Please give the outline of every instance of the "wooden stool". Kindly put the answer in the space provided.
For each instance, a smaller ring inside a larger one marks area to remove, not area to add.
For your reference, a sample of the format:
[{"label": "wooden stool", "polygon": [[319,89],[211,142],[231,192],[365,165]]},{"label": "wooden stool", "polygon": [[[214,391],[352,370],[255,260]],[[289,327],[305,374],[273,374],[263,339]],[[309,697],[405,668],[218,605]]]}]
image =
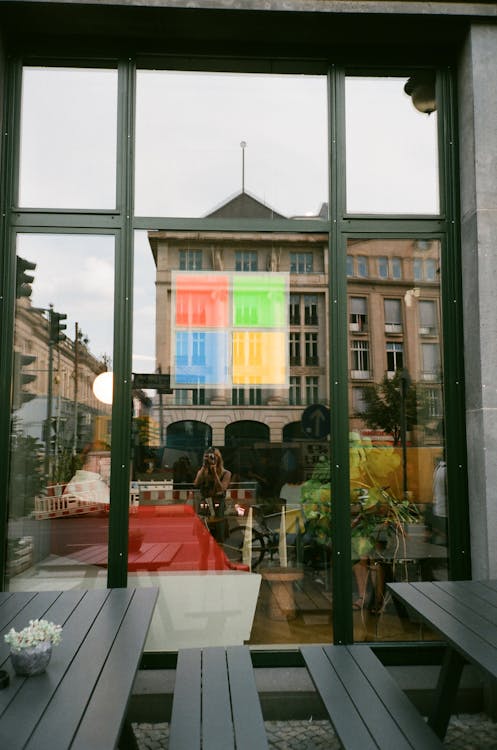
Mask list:
[{"label": "wooden stool", "polygon": [[280,620],[287,620],[296,618],[294,591],[293,586],[294,582],[303,578],[303,571],[301,568],[289,567],[270,567],[260,570],[263,579],[269,581],[271,588],[271,596],[269,604],[269,615],[271,619]]}]

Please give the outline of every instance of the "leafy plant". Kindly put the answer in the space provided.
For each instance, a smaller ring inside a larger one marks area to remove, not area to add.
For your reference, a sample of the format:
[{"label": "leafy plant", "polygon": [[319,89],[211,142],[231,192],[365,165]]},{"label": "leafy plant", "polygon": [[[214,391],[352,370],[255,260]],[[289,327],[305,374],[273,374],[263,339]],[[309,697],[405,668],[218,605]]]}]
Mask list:
[{"label": "leafy plant", "polygon": [[[350,498],[351,506],[351,528],[354,556],[368,556],[377,546],[379,541],[393,535],[398,541],[403,537],[405,524],[419,522],[419,512],[416,505],[402,496],[398,488],[392,489],[392,485],[398,485],[397,471],[401,461],[397,451],[389,446],[376,447],[367,439],[361,439],[358,433],[351,433],[349,454],[351,490]],[[330,481],[330,463],[322,456],[310,479],[302,486],[302,500],[304,513],[306,520],[306,530],[319,545],[331,545],[331,507],[332,497]]]},{"label": "leafy plant", "polygon": [[35,438],[28,435],[23,435],[14,422],[14,428],[11,440],[10,504],[10,516],[18,518],[29,515],[34,508],[34,499],[41,491],[43,483],[43,445]]}]

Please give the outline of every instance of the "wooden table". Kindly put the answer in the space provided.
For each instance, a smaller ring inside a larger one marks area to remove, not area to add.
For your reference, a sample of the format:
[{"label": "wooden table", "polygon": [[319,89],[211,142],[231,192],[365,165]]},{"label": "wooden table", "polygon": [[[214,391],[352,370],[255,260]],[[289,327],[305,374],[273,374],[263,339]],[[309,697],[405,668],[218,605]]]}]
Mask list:
[{"label": "wooden table", "polygon": [[463,666],[467,661],[479,668],[493,680],[497,680],[497,581],[446,581],[442,582],[400,583],[387,584],[393,595],[441,635],[447,646],[428,723],[440,737],[444,737],[458,688]]},{"label": "wooden table", "polygon": [[[0,668],[9,672],[11,684],[0,691],[0,748],[15,750],[22,748],[34,750],[107,750],[123,746],[128,732],[123,732],[127,708],[158,593],[156,588],[129,589],[73,590],[61,592],[0,592]],[[62,642],[53,649],[52,657],[45,673],[27,678],[15,676],[9,656],[9,648],[2,636],[12,627],[19,631],[35,618],[44,618],[63,626]]]}]

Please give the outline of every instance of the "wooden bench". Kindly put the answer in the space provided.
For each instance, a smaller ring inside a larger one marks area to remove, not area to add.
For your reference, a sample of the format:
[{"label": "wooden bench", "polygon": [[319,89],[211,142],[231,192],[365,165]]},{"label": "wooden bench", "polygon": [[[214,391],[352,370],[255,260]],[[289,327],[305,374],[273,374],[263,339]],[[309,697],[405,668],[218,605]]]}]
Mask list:
[{"label": "wooden bench", "polygon": [[244,646],[234,646],[229,648],[216,647],[180,650],[178,654],[169,739],[169,750],[251,750],[265,750],[268,745],[249,649]]},{"label": "wooden bench", "polygon": [[302,646],[300,650],[314,684],[322,700],[342,747],[348,750],[432,750],[443,748],[442,744],[386,669],[368,646],[357,645],[339,646]]}]

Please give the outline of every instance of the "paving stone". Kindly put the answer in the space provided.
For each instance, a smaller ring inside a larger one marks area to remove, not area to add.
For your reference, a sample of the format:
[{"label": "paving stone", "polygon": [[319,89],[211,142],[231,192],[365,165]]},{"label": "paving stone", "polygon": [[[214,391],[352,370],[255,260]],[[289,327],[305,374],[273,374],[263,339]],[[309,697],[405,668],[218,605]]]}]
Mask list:
[{"label": "paving stone", "polygon": [[[266,729],[271,750],[339,750],[340,745],[328,721],[307,720],[309,721],[277,721],[265,722]],[[451,750],[497,750],[497,724],[483,714],[460,714],[451,718],[444,745]],[[139,750],[168,750],[168,723],[158,723],[156,724],[132,724]]]}]

